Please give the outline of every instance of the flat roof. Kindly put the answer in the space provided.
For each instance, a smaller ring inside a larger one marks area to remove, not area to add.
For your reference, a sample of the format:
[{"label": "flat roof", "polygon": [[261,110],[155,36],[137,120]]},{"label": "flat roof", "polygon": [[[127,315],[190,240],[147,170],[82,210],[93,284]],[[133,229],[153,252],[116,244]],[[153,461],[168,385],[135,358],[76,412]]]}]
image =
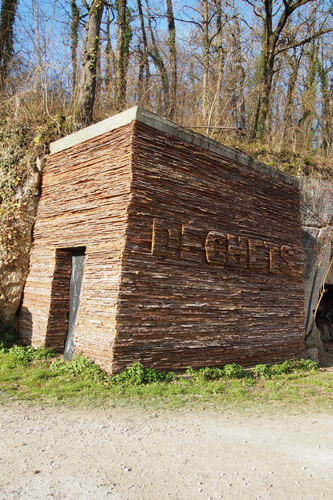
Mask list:
[{"label": "flat roof", "polygon": [[152,128],[175,137],[183,141],[195,145],[219,155],[220,156],[247,166],[271,176],[283,182],[298,187],[299,183],[298,179],[293,177],[259,161],[209,138],[186,127],[177,124],[139,106],[136,106],[95,124],[89,126],[50,144],[50,151],[52,155],[108,132],[136,121],[140,122]]}]

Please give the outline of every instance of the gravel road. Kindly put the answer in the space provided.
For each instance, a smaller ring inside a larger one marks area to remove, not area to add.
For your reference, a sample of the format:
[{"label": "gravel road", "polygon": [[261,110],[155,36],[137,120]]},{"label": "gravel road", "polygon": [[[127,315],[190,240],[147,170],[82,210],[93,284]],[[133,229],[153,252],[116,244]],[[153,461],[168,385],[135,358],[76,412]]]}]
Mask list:
[{"label": "gravel road", "polygon": [[265,415],[199,412],[149,413],[140,410],[115,408],[93,410],[73,410],[56,407],[35,408],[12,403],[0,405],[0,499],[45,499],[88,500],[92,499],[137,500],[175,499],[186,500],[216,499],[241,500],[267,499],[282,500],[333,498],[333,415],[279,415],[275,414]]}]

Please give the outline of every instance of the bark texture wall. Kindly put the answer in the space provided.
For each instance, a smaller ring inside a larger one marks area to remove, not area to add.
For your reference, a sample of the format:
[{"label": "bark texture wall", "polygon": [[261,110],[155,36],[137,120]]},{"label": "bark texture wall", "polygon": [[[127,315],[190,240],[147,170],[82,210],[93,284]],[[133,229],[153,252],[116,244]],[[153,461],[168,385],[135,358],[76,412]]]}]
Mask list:
[{"label": "bark texture wall", "polygon": [[207,365],[214,366],[235,362],[248,366],[260,362],[269,363],[304,354],[304,307],[303,264],[299,210],[299,189],[270,176],[154,130],[137,122],[134,129],[132,166],[133,172],[132,199],[130,205],[117,324],[118,335],[114,353],[114,369],[119,370],[136,360],[157,368],[178,369]]},{"label": "bark texture wall", "polygon": [[69,249],[73,247],[86,247],[86,258],[75,341],[77,350],[96,360],[109,369],[112,356],[112,350],[116,329],[116,315],[121,269],[122,251],[125,240],[128,201],[130,197],[131,166],[131,126],[129,125],[49,157],[43,177],[42,190],[34,231],[34,239],[30,257],[30,268],[24,291],[23,300],[19,315],[19,328],[22,340],[26,343],[38,346],[43,344],[63,352],[66,337],[69,305],[68,298],[70,267],[66,263],[66,252],[60,252],[56,249]]}]

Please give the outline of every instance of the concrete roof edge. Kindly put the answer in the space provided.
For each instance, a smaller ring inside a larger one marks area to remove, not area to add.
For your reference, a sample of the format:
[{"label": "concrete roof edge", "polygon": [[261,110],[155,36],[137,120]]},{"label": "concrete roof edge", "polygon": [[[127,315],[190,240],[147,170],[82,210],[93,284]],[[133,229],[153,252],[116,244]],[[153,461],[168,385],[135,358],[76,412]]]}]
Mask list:
[{"label": "concrete roof edge", "polygon": [[135,106],[125,111],[78,131],[55,142],[51,143],[50,148],[51,154],[54,154],[115,129],[128,124],[136,120],[152,128],[173,136],[179,139],[190,143],[229,159],[257,170],[288,184],[299,187],[299,180],[274,168],[231,148],[206,137],[183,126],[177,124],[139,106]]},{"label": "concrete roof edge", "polygon": [[108,132],[130,123],[136,119],[138,107],[136,106],[122,112],[104,120],[89,126],[71,134],[50,144],[50,153],[54,154],[89,140]]}]

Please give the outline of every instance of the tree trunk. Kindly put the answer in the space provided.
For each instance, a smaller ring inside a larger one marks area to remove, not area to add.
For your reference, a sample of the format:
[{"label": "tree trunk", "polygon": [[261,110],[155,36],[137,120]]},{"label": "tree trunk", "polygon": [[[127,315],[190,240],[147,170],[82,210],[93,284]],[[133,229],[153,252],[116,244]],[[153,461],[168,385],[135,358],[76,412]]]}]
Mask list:
[{"label": "tree trunk", "polygon": [[111,42],[110,27],[112,23],[113,19],[110,19],[110,8],[108,5],[107,9],[106,30],[106,38],[105,57],[106,61],[105,74],[105,85],[106,99],[107,109],[110,111],[113,105],[113,95],[112,91],[114,80],[114,74],[113,70],[114,68],[115,58]]},{"label": "tree trunk", "polygon": [[95,98],[95,106],[97,103],[97,105],[101,103],[102,85],[102,79],[101,58],[101,53],[100,40],[98,40],[97,51],[96,73],[96,77]]},{"label": "tree trunk", "polygon": [[221,102],[221,91],[223,76],[224,62],[224,58],[222,42],[222,15],[221,0],[215,0],[216,6],[216,17],[217,39],[217,75],[216,86],[217,104],[216,109],[217,107],[217,114],[220,118]]},{"label": "tree trunk", "polygon": [[116,73],[116,90],[115,94],[116,102],[116,107],[117,111],[121,111],[124,109],[126,102],[126,73],[125,48],[126,15],[126,0],[117,0],[118,16],[118,25],[117,44],[115,57]]},{"label": "tree trunk", "polygon": [[259,98],[259,107],[258,112],[256,132],[256,136],[258,139],[262,139],[267,125],[267,120],[269,109],[271,92],[274,73],[273,71],[275,58],[273,49],[271,47],[271,43],[266,43],[266,52],[264,61],[264,65],[262,74],[261,87],[261,92]]},{"label": "tree trunk", "polygon": [[0,16],[0,88],[3,88],[6,79],[8,75],[9,69],[9,64],[11,59],[13,55],[13,29],[15,18],[17,6],[17,0],[3,0],[1,5]]},{"label": "tree trunk", "polygon": [[71,0],[72,19],[71,28],[71,47],[72,69],[72,98],[75,103],[76,97],[77,86],[78,66],[77,56],[78,38],[78,32],[80,17],[79,8],[78,8],[75,0]]},{"label": "tree trunk", "polygon": [[304,96],[302,111],[302,116],[299,121],[299,125],[303,132],[303,144],[306,149],[313,149],[315,119],[316,109],[317,82],[316,78],[317,74],[318,44],[316,40],[313,40],[310,46],[310,49],[308,53],[308,62],[306,84],[307,89]]},{"label": "tree trunk", "polygon": [[170,115],[170,93],[169,80],[166,68],[162,57],[158,49],[152,27],[149,5],[147,0],[148,23],[151,39],[152,45],[152,49],[149,54],[159,72],[161,80],[163,93],[163,98],[165,114],[168,118]]},{"label": "tree trunk", "polygon": [[203,46],[204,50],[203,61],[203,80],[202,103],[202,107],[204,119],[206,119],[208,115],[208,109],[209,105],[208,92],[209,74],[210,54],[209,26],[208,13],[208,0],[203,0]]},{"label": "tree trunk", "polygon": [[145,27],[141,0],[137,0],[138,10],[139,12],[141,31],[143,46],[143,51],[140,56],[139,71],[139,83],[138,85],[139,103],[143,103],[145,105],[149,104],[149,82],[150,78],[148,48],[148,44]]},{"label": "tree trunk", "polygon": [[237,76],[239,79],[238,107],[239,111],[238,112],[239,119],[237,125],[241,129],[240,131],[243,136],[246,132],[246,110],[244,90],[245,85],[246,73],[243,64],[243,60],[241,42],[241,33],[240,29],[239,20],[237,19],[235,20],[236,26],[235,32],[236,42],[236,58]]},{"label": "tree trunk", "polygon": [[86,29],[86,35],[84,41],[82,61],[82,65],[79,96],[75,111],[75,127],[77,130],[92,124],[93,110],[95,100],[96,80],[96,72],[101,21],[103,10],[103,4],[102,0],[93,0],[92,4],[89,11],[89,17]]},{"label": "tree trunk", "polygon": [[317,61],[318,69],[318,73],[320,81],[321,89],[322,113],[322,130],[323,134],[322,141],[322,149],[325,154],[330,153],[332,146],[333,136],[332,117],[332,99],[330,95],[329,82],[328,78],[329,70],[324,67],[324,63],[318,59]]},{"label": "tree trunk", "polygon": [[291,72],[288,80],[288,84],[286,101],[284,117],[283,122],[283,136],[285,140],[289,142],[291,137],[292,118],[294,97],[294,92],[297,80],[300,63],[303,53],[303,49],[300,55],[301,56],[297,57],[297,52],[295,48],[293,56],[289,58],[291,68]]},{"label": "tree trunk", "polygon": [[170,110],[169,117],[172,119],[174,116],[176,104],[177,94],[177,65],[176,42],[176,37],[175,22],[173,13],[172,0],[167,0],[167,12],[168,28],[169,36],[168,41],[170,57],[171,79],[170,105]]}]

